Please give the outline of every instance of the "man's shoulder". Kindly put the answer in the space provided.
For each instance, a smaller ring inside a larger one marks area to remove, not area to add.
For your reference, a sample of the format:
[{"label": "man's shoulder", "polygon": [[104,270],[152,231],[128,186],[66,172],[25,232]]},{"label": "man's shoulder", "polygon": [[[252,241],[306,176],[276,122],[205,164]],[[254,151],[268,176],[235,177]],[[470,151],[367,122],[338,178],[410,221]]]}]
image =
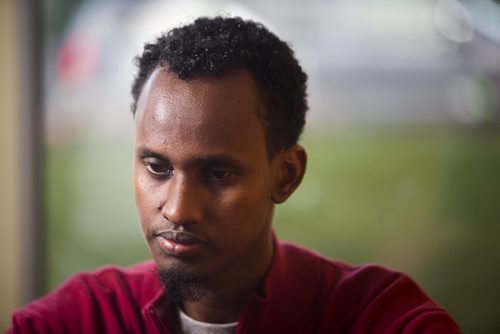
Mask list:
[{"label": "man's shoulder", "polygon": [[[371,281],[376,278],[382,280],[389,279],[394,279],[398,277],[407,277],[401,272],[382,265],[373,263],[354,265],[337,259],[329,258],[317,252],[289,242],[279,242],[279,256],[282,258],[278,261],[289,269],[306,268],[310,270],[300,270],[306,274],[313,275],[319,274],[324,277],[325,275],[333,280],[332,284],[342,279],[351,280],[361,280],[369,278]],[[325,283],[330,282],[327,279]]]},{"label": "man's shoulder", "polygon": [[68,298],[73,305],[75,299],[85,302],[103,296],[119,296],[125,294],[129,295],[135,300],[139,302],[143,298],[147,299],[156,293],[159,285],[156,275],[155,264],[151,261],[147,261],[128,267],[122,267],[114,265],[106,265],[90,272],[81,272],[73,275],[61,285],[53,291],[35,301],[27,306],[37,306],[41,304],[45,306],[49,303],[55,303],[57,307],[66,307],[65,302]]},{"label": "man's shoulder", "polygon": [[378,264],[369,264],[353,265],[323,256],[318,253],[290,243],[279,242],[276,263],[279,268],[273,273],[274,288],[280,292],[278,296],[293,296],[293,300],[280,304],[297,303],[312,310],[310,317],[322,329],[317,332],[347,332],[362,333],[383,331],[407,333],[416,328],[425,328],[430,333],[459,333],[458,328],[447,312],[436,304],[419,286],[415,281],[405,274]]},{"label": "man's shoulder", "polygon": [[55,290],[47,295],[48,296],[60,293],[67,293],[86,294],[91,293],[95,295],[103,295],[118,294],[127,292],[135,295],[148,294],[148,290],[141,290],[146,287],[153,291],[158,286],[154,283],[157,281],[155,265],[152,261],[146,261],[127,267],[123,267],[115,265],[106,265],[98,268],[93,271],[82,272],[75,274]]},{"label": "man's shoulder", "polygon": [[[281,242],[279,246],[279,262],[281,273],[290,277],[294,277],[294,280],[300,283],[305,281],[314,283],[309,285],[313,289],[321,289],[321,298],[338,300],[345,298],[357,303],[359,305],[370,304],[373,300],[390,291],[401,290],[399,296],[412,297],[418,296],[420,300],[431,300],[421,289],[415,281],[403,272],[378,264],[370,263],[355,265],[338,260],[326,257],[316,252],[291,243]],[[401,298],[400,302],[405,301]]]},{"label": "man's shoulder", "polygon": [[110,313],[123,314],[137,315],[141,313],[141,309],[157,295],[161,286],[157,279],[155,265],[151,260],[128,267],[122,267],[111,265],[101,267],[91,272],[83,272],[75,274],[57,288],[46,295],[17,310],[13,315],[13,326],[38,326],[46,329],[46,332],[56,332],[64,326],[69,326],[67,330],[84,321],[107,322],[106,318]]}]

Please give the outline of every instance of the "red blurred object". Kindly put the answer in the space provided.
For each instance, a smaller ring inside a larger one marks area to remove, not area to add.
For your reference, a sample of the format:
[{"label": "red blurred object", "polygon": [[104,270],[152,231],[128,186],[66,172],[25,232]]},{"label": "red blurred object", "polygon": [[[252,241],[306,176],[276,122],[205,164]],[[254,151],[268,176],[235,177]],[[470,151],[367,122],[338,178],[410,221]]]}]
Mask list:
[{"label": "red blurred object", "polygon": [[57,61],[57,73],[59,81],[65,85],[75,85],[80,84],[86,81],[96,73],[98,61],[98,45],[96,40],[90,35],[84,31],[77,31],[68,36],[64,41],[58,52]]}]

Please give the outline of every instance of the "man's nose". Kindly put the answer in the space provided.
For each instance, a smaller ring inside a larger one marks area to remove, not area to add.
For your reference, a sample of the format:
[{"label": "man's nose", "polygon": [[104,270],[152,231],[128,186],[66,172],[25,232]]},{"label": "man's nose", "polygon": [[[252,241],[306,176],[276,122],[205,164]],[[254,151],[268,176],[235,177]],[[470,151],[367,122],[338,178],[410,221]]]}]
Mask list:
[{"label": "man's nose", "polygon": [[203,203],[200,186],[195,182],[189,180],[186,176],[175,175],[167,182],[164,203],[161,209],[161,212],[164,218],[177,225],[181,225],[191,223],[196,223],[202,219],[203,211]]}]

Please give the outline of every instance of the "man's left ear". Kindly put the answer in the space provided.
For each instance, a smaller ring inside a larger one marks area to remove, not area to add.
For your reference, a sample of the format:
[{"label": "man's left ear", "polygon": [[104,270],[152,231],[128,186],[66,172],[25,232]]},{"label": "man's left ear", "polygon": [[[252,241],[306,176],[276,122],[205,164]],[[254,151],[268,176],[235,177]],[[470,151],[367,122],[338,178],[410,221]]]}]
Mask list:
[{"label": "man's left ear", "polygon": [[297,144],[296,144],[280,153],[282,155],[278,159],[279,168],[276,182],[272,197],[273,202],[277,204],[283,203],[297,188],[300,184],[305,173],[307,161],[307,155],[303,147]]}]

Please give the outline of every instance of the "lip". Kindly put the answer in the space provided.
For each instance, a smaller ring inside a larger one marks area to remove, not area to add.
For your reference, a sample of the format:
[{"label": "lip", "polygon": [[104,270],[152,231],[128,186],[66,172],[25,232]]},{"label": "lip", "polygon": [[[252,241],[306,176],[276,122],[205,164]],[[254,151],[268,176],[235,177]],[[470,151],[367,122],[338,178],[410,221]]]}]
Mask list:
[{"label": "lip", "polygon": [[193,234],[185,232],[180,232],[171,230],[167,230],[155,234],[155,239],[159,245],[162,250],[167,254],[174,257],[182,257],[180,258],[190,257],[195,255],[201,251],[205,243],[203,239]]}]

